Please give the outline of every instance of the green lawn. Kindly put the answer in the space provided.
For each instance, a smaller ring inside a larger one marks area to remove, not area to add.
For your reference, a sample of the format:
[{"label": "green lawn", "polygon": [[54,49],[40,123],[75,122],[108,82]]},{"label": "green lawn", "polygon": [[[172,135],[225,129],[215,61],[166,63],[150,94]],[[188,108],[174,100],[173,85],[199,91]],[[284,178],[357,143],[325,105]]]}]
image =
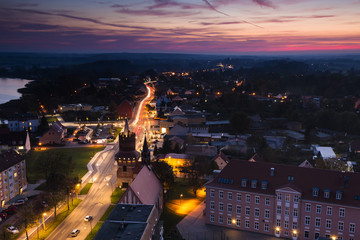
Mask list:
[{"label": "green lawn", "polygon": [[74,199],[73,204],[74,205],[70,204],[70,210],[68,211],[66,206],[62,212],[58,213],[56,219],[54,219],[49,223],[46,226],[46,230],[40,230],[39,233],[39,238],[37,238],[37,236],[33,239],[38,239],[43,240],[47,238],[56,228],[75,208],[79,205],[82,200],[78,199]]},{"label": "green lawn", "polygon": [[39,167],[42,163],[42,158],[46,152],[53,153],[59,152],[63,153],[67,157],[72,157],[74,167],[74,171],[72,172],[70,177],[77,177],[81,178],[88,170],[86,165],[95,154],[99,151],[103,150],[105,148],[102,146],[100,147],[92,147],[70,148],[62,148],[50,149],[42,151],[31,151],[26,157],[27,172],[28,182],[33,183],[40,179],[44,179],[44,175]]},{"label": "green lawn", "polygon": [[80,194],[80,195],[84,195],[88,193],[90,189],[93,184],[94,183],[88,183],[81,189]]},{"label": "green lawn", "polygon": [[100,229],[103,223],[104,222],[99,222],[93,227],[92,232],[91,234],[91,231],[85,239],[86,240],[92,240]]},{"label": "green lawn", "polygon": [[116,204],[118,202],[125,191],[120,189],[118,186],[113,192],[111,196],[111,202],[112,204]]}]

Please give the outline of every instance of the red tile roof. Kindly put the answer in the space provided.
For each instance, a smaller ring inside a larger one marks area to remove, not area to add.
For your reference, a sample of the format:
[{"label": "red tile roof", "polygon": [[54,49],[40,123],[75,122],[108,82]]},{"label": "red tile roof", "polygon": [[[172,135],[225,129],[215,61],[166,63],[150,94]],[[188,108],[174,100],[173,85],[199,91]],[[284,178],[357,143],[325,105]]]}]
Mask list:
[{"label": "red tile roof", "polygon": [[[316,201],[360,207],[360,192],[360,187],[358,183],[360,182],[360,173],[343,172],[330,170],[311,168],[306,168],[288,165],[273,164],[273,163],[240,161],[230,161],[222,171],[212,180],[205,184],[206,187],[211,187],[261,193],[265,194],[274,195],[276,189],[285,185],[289,184],[289,176],[293,177],[293,181],[290,182],[295,188],[300,190],[302,194],[301,199]],[[313,188],[319,188],[319,196],[315,198],[312,194]],[[330,190],[330,198],[325,199],[323,192],[326,189]],[[337,191],[342,191],[342,200],[337,200],[335,196]],[[257,180],[257,188],[251,188],[251,180]],[[262,189],[261,186],[262,181],[268,181],[267,189]],[[242,179],[247,179],[247,187],[242,187],[241,185]],[[271,168],[274,168],[274,176],[271,176]]]}]

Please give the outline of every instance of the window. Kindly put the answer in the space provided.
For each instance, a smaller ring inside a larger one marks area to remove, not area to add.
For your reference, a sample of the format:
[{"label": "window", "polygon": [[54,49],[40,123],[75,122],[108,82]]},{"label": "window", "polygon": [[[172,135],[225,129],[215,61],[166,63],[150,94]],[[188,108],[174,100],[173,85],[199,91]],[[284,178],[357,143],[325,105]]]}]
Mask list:
[{"label": "window", "polygon": [[262,181],[261,186],[262,189],[265,190],[267,189],[268,182],[266,181]]},{"label": "window", "polygon": [[245,222],[245,228],[250,228],[250,222],[251,221],[247,220]]},{"label": "window", "polygon": [[311,217],[307,216],[305,218],[305,225],[310,225],[310,218]]},{"label": "window", "polygon": [[256,188],[257,186],[257,180],[252,180],[251,183],[251,188]]},{"label": "window", "polygon": [[255,208],[254,212],[254,216],[257,217],[259,217],[260,213],[259,209],[257,208]]},{"label": "window", "polygon": [[320,237],[320,233],[315,233],[314,237],[316,237],[313,239],[318,239]]},{"label": "window", "polygon": [[351,233],[355,233],[355,223],[350,223],[349,226],[349,232]]},{"label": "window", "polygon": [[223,203],[219,203],[219,211],[223,211],[223,207],[224,209]]},{"label": "window", "polygon": [[288,216],[290,215],[290,208],[289,207],[285,207],[285,215]]},{"label": "window", "polygon": [[327,215],[332,215],[332,207],[327,207]]},{"label": "window", "polygon": [[270,200],[271,199],[267,198],[265,200],[265,205],[268,206],[270,205]]},{"label": "window", "polygon": [[211,189],[210,192],[210,197],[214,197],[215,193],[215,190]]},{"label": "window", "polygon": [[317,197],[319,193],[319,188],[313,188],[312,191],[313,189],[312,193],[314,194],[311,194],[315,197]]},{"label": "window", "polygon": [[260,202],[260,197],[259,196],[255,196],[255,204],[259,204]]},{"label": "window", "polygon": [[247,179],[242,179],[241,185],[242,187],[246,187],[247,183]]},{"label": "window", "polygon": [[285,200],[286,202],[290,202],[290,194],[285,194]]},{"label": "window", "polygon": [[236,219],[236,226],[240,227],[241,221],[240,219]]},{"label": "window", "polygon": [[298,209],[293,209],[293,217],[298,217]]},{"label": "window", "polygon": [[250,215],[250,207],[246,207],[245,214],[246,215]]},{"label": "window", "polygon": [[317,214],[321,214],[321,207],[322,206],[318,205],[316,207],[316,212]]},{"label": "window", "polygon": [[310,234],[309,235],[309,231],[304,231],[304,238],[308,239]]},{"label": "window", "polygon": [[266,222],[264,225],[264,231],[267,232],[269,231],[269,226]]},{"label": "window", "polygon": [[124,165],[123,168],[123,172],[127,172],[127,166]]},{"label": "window", "polygon": [[214,219],[214,215],[210,215],[210,222],[214,222],[215,218]]},{"label": "window", "polygon": [[211,201],[210,204],[210,209],[213,210],[214,210],[214,205],[215,205],[214,201]]},{"label": "window", "polygon": [[236,208],[236,214],[241,214],[241,206],[237,205]]},{"label": "window", "polygon": [[279,227],[281,226],[281,221],[282,220],[278,219],[276,221],[276,226]]},{"label": "window", "polygon": [[345,217],[345,209],[344,208],[340,208],[339,211],[339,217]]},{"label": "window", "polygon": [[223,222],[223,216],[219,216],[219,223],[222,224]]},{"label": "window", "polygon": [[277,214],[281,214],[281,206],[277,206]]},{"label": "window", "polygon": [[223,199],[224,195],[224,192],[223,191],[219,191],[219,198],[222,199]]},{"label": "window", "polygon": [[298,203],[299,201],[299,197],[300,196],[296,195],[294,197],[294,203]]},{"label": "window", "polygon": [[284,221],[284,228],[287,229],[289,228],[289,221]]},{"label": "window", "polygon": [[326,229],[331,229],[331,221],[332,220],[326,219],[326,226],[325,224]]},{"label": "window", "polygon": [[330,198],[330,190],[328,189],[324,189],[324,198]]},{"label": "window", "polygon": [[227,211],[231,213],[232,211],[232,204],[228,204],[227,207]]},{"label": "window", "polygon": [[277,200],[281,201],[282,197],[282,194],[281,193],[277,193]]},{"label": "window", "polygon": [[306,212],[310,212],[311,210],[311,204],[307,203],[306,206],[305,212],[306,210]]},{"label": "window", "polygon": [[321,225],[320,221],[322,220],[320,218],[316,218],[315,221],[315,227],[320,227]]},{"label": "window", "polygon": [[228,200],[232,200],[232,192],[228,192]]},{"label": "window", "polygon": [[297,228],[297,222],[293,222],[292,227],[292,229],[296,230]]},{"label": "window", "polygon": [[259,230],[259,222],[254,222],[254,228],[255,230]]},{"label": "window", "polygon": [[230,225],[232,224],[232,220],[229,216],[227,219],[227,224]]},{"label": "window", "polygon": [[238,193],[237,196],[237,201],[241,201],[241,194]]},{"label": "window", "polygon": [[338,231],[343,231],[344,229],[344,222],[338,222]]},{"label": "window", "polygon": [[265,209],[265,212],[264,217],[268,219],[269,217],[270,219],[270,210],[269,209]]},{"label": "window", "polygon": [[336,194],[336,198],[337,200],[341,200],[342,196],[342,192],[341,191],[337,191]]},{"label": "window", "polygon": [[246,195],[246,202],[249,203],[250,203],[251,199],[251,196],[250,195]]}]

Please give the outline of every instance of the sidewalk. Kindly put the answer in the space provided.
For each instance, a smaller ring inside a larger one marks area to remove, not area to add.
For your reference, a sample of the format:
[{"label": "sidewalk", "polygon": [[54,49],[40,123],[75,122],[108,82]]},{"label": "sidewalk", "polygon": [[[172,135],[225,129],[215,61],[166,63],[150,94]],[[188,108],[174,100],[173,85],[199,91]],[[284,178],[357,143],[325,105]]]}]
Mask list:
[{"label": "sidewalk", "polygon": [[238,240],[251,240],[255,239],[260,240],[279,240],[279,238],[271,236],[244,231],[232,229],[224,227],[220,227],[212,225],[205,224],[205,217],[203,214],[205,208],[205,204],[206,203],[202,202],[191,212],[183,219],[177,224],[177,228],[184,239],[189,240],[200,240],[215,239]]}]

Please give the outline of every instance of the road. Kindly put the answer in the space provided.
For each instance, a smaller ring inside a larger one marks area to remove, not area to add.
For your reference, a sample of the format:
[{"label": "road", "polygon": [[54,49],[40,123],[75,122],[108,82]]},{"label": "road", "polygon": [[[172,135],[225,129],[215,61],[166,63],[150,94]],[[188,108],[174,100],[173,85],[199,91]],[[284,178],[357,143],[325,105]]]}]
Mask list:
[{"label": "road", "polygon": [[[102,152],[99,156],[96,162],[96,173],[92,178],[94,182],[90,190],[83,200],[78,206],[54,231],[47,239],[52,240],[71,239],[71,231],[74,229],[80,229],[80,233],[76,239],[85,239],[90,232],[91,228],[90,223],[83,220],[86,215],[92,215],[94,218],[91,224],[93,228],[110,205],[110,196],[116,186],[116,174],[117,166],[114,157],[118,150],[118,144],[115,143],[111,149]],[[150,101],[153,95],[153,89],[147,86],[148,95],[135,107],[135,118],[129,123],[130,127],[133,131],[144,124],[143,118],[146,116],[146,112],[143,107]],[[136,140],[143,140],[140,136]],[[138,143],[137,146],[141,146]]]}]

